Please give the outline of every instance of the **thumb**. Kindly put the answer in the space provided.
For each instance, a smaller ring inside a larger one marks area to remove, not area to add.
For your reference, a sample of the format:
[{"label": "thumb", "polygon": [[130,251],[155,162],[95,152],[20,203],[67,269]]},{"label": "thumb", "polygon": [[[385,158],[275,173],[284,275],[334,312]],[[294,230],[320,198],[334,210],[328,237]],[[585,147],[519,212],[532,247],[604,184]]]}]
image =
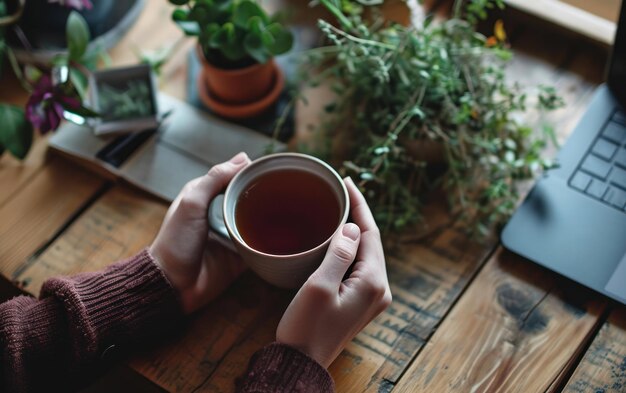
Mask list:
[{"label": "thumb", "polygon": [[214,166],[203,176],[195,179],[186,184],[182,191],[172,205],[177,207],[176,211],[184,212],[186,217],[206,217],[206,213],[211,200],[226,187],[233,177],[251,161],[243,151],[227,161]]},{"label": "thumb", "polygon": [[201,178],[198,184],[198,191],[200,192],[207,202],[209,201],[224,189],[235,175],[242,169],[250,163],[250,159],[245,152],[240,152],[228,161],[214,166],[210,169],[206,175]]},{"label": "thumb", "polygon": [[356,256],[360,240],[360,229],[355,223],[346,223],[336,234],[333,238],[330,244],[325,257],[316,273],[316,278],[321,280],[335,291],[339,289],[343,278]]}]

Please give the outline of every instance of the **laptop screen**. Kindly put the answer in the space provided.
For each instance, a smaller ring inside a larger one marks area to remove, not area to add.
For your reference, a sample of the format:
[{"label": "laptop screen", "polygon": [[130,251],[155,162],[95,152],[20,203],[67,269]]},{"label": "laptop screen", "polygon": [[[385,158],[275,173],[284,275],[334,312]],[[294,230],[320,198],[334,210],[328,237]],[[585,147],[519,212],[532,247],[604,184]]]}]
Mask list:
[{"label": "laptop screen", "polygon": [[622,5],[620,18],[619,19],[617,29],[608,76],[608,84],[611,90],[618,100],[625,111],[626,109],[626,6],[624,1]]}]

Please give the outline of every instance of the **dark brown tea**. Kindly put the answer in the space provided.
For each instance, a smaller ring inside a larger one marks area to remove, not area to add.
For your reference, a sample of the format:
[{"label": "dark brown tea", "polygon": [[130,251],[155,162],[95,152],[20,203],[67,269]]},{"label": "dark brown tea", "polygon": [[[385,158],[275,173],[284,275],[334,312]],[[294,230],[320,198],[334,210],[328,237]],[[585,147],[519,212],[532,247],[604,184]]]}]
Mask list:
[{"label": "dark brown tea", "polygon": [[286,169],[269,172],[258,177],[240,195],[235,208],[235,219],[237,228],[241,236],[248,246],[260,252],[277,255],[295,254],[312,249],[324,242],[335,230],[341,218],[340,205],[335,192],[325,180],[313,173],[301,170]]}]

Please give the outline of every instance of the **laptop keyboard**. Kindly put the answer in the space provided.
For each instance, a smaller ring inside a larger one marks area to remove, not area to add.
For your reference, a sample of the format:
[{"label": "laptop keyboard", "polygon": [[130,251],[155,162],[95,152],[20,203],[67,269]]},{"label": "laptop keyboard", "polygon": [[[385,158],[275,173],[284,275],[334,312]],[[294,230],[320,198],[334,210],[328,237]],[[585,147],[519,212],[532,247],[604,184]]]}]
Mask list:
[{"label": "laptop keyboard", "polygon": [[579,165],[578,169],[570,179],[569,184],[570,186],[619,210],[626,211],[626,115],[618,110],[599,134],[591,147]]}]

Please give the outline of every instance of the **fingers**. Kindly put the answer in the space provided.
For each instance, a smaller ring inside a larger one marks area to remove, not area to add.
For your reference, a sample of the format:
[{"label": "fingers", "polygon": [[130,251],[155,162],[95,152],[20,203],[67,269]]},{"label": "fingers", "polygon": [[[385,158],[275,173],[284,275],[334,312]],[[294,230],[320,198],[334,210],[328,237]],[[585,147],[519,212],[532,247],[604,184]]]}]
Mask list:
[{"label": "fingers", "polygon": [[378,228],[370,209],[364,197],[359,190],[350,177],[346,177],[344,181],[348,190],[349,198],[350,198],[351,214],[353,221],[359,226],[363,232],[372,231],[378,232]]},{"label": "fingers", "polygon": [[336,233],[331,242],[325,257],[320,266],[314,274],[312,279],[318,281],[317,284],[322,285],[334,293],[338,291],[343,278],[356,256],[359,245],[361,232],[358,226],[352,223],[347,223]]},{"label": "fingers", "polygon": [[233,177],[251,161],[245,153],[241,152],[228,161],[219,164],[212,167],[206,175],[191,181],[184,187],[179,197],[180,207],[185,210],[204,218],[210,202],[213,198],[225,188]]},{"label": "fingers", "polygon": [[386,272],[383,248],[379,230],[369,207],[364,197],[350,177],[344,179],[350,198],[351,214],[352,220],[361,228],[362,234],[361,245],[358,256],[359,260],[372,261],[378,269]]}]

